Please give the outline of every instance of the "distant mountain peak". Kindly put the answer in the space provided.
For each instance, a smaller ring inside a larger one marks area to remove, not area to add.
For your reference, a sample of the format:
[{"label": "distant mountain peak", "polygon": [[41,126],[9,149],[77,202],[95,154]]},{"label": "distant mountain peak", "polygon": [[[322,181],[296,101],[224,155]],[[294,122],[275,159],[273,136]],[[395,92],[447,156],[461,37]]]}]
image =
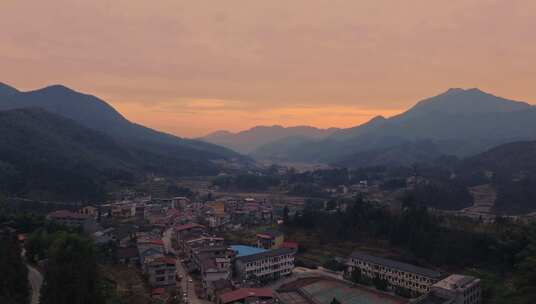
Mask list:
[{"label": "distant mountain peak", "polygon": [[380,115],[378,115],[374,117],[369,121],[369,123],[373,123],[380,122],[387,120],[384,116]]},{"label": "distant mountain peak", "polygon": [[461,88],[450,88],[443,94],[455,94],[463,92],[465,92],[465,89]]},{"label": "distant mountain peak", "polygon": [[460,88],[451,88],[445,92],[436,96],[422,100],[409,110],[399,117],[413,117],[413,115],[448,114],[458,114],[463,115],[467,114],[484,113],[513,112],[529,108],[531,106],[526,103],[507,99],[485,92],[477,88],[464,89]]}]

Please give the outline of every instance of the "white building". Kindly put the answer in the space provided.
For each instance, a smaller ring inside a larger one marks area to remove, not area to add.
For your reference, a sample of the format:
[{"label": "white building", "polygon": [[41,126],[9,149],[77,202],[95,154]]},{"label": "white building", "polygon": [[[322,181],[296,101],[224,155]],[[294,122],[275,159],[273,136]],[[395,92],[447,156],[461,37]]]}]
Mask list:
[{"label": "white building", "polygon": [[295,250],[288,248],[281,248],[279,249],[271,250],[255,254],[238,257],[235,263],[235,270],[238,278],[244,281],[251,281],[256,280],[262,282],[277,279],[284,276],[290,275],[294,266],[294,258]]},{"label": "white building", "polygon": [[481,290],[480,279],[470,276],[466,276],[457,274],[453,274],[442,280],[434,284],[431,289],[432,296],[434,296],[445,299],[445,304],[477,304],[481,303]]},{"label": "white building", "polygon": [[164,257],[160,257],[156,258],[147,258],[144,263],[144,268],[145,272],[148,276],[148,279],[151,286],[165,286],[172,285],[176,284],[176,260],[172,258]]},{"label": "white building", "polygon": [[404,288],[414,292],[423,294],[428,292],[433,284],[439,281],[441,277],[440,273],[436,271],[396,261],[373,256],[356,250],[350,257],[347,262],[347,275],[351,275],[355,269],[360,269],[361,275],[370,279],[379,278],[387,281],[390,288]]}]

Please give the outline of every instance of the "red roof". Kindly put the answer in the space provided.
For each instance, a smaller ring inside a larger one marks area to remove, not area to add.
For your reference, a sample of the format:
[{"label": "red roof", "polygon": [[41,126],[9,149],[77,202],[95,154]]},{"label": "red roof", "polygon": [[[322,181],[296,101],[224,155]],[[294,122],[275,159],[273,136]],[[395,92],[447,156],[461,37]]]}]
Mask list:
[{"label": "red roof", "polygon": [[261,288],[242,288],[230,292],[224,293],[219,296],[222,304],[230,303],[248,298],[249,297],[272,298],[273,298],[273,292],[271,289]]},{"label": "red roof", "polygon": [[170,265],[176,265],[176,261],[174,258],[166,257],[159,257],[149,262],[149,264],[158,264],[162,263]]},{"label": "red roof", "polygon": [[164,242],[160,239],[138,239],[138,243],[142,244],[146,243],[160,246],[164,246]]},{"label": "red roof", "polygon": [[162,295],[166,293],[166,290],[163,288],[157,288],[153,289],[151,294],[154,295]]},{"label": "red roof", "polygon": [[185,230],[191,229],[194,228],[205,228],[205,227],[199,224],[195,223],[190,223],[188,224],[176,226],[174,228],[175,231],[178,232]]},{"label": "red roof", "polygon": [[283,242],[281,246],[283,248],[299,249],[298,248],[298,243],[294,242],[285,241],[287,242]]}]

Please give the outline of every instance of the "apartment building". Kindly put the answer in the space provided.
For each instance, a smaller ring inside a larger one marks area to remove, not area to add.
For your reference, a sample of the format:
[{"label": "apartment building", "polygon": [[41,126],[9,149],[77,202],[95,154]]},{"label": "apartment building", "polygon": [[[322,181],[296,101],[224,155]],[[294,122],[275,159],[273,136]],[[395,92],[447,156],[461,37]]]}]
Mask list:
[{"label": "apartment building", "polygon": [[254,281],[262,283],[267,281],[274,280],[284,276],[290,275],[294,266],[294,259],[295,251],[289,248],[279,248],[281,249],[276,249],[238,257],[235,261],[235,271],[237,278],[245,282]]},{"label": "apartment building", "polygon": [[257,241],[257,247],[267,249],[277,249],[281,247],[284,241],[284,234],[278,231],[274,230],[267,230],[256,235]]},{"label": "apartment building", "polygon": [[401,287],[414,292],[423,294],[429,292],[433,284],[437,283],[441,278],[441,274],[436,271],[388,259],[373,256],[356,250],[350,257],[347,262],[347,275],[350,276],[355,269],[359,269],[362,275],[371,279],[378,278],[386,280],[391,288]]},{"label": "apartment building", "polygon": [[176,260],[172,258],[164,257],[159,257],[155,258],[147,258],[144,263],[143,267],[144,273],[148,274],[148,280],[151,286],[163,286],[174,285],[176,282]]},{"label": "apartment building", "polygon": [[426,296],[424,298],[419,304],[435,303],[448,304],[477,304],[481,303],[481,289],[480,280],[474,277],[456,274],[454,274],[432,285],[430,293]]},{"label": "apartment building", "polygon": [[90,231],[95,225],[95,220],[91,216],[83,214],[76,213],[66,210],[58,210],[47,214],[47,219],[66,226],[71,227],[82,227],[86,231]]}]

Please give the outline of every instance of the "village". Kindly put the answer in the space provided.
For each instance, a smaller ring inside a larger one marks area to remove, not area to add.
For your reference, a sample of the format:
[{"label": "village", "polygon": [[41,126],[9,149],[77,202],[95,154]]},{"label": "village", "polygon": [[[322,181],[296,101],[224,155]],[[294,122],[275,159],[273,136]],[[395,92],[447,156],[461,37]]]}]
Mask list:
[{"label": "village", "polygon": [[[108,254],[105,264],[111,276],[120,286],[125,298],[131,297],[135,303],[163,303],[220,304],[243,303],[326,304],[341,302],[348,303],[371,303],[474,304],[481,302],[480,279],[471,276],[446,273],[376,256],[357,250],[349,256],[338,258],[339,268],[309,267],[295,263],[301,254],[300,243],[287,237],[281,228],[287,215],[281,213],[281,200],[274,202],[263,197],[247,196],[211,195],[203,201],[182,196],[166,198],[158,186],[153,186],[150,193],[142,196],[132,193],[115,202],[84,206],[76,210],[57,210],[47,214],[48,220],[70,227],[79,227],[92,238],[97,249]],[[235,238],[246,232],[254,237],[247,239]],[[299,204],[286,203],[294,210]],[[337,205],[342,213],[345,209]]]}]

